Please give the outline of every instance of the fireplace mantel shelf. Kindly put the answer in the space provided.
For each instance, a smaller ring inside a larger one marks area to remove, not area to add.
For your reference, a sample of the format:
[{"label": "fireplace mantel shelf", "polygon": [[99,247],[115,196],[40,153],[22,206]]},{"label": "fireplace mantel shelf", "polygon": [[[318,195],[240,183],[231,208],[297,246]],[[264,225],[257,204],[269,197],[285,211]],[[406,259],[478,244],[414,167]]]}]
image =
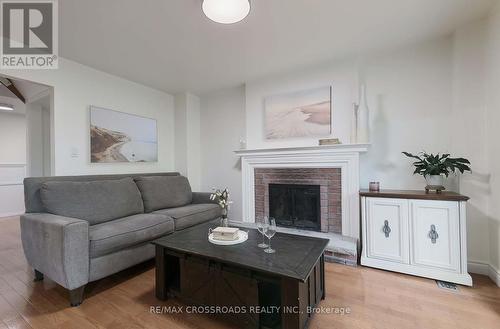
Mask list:
[{"label": "fireplace mantel shelf", "polygon": [[237,150],[233,152],[240,156],[259,155],[267,155],[289,153],[299,153],[303,152],[305,153],[321,151],[329,152],[356,152],[361,153],[366,152],[371,144],[339,144],[335,145],[313,146],[279,148],[253,149],[247,149]]}]

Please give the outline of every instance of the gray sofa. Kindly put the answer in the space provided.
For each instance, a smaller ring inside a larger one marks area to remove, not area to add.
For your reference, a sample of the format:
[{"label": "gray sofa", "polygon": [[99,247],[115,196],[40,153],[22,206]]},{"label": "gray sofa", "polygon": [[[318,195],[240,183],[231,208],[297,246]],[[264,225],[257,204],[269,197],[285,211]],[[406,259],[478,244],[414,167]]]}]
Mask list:
[{"label": "gray sofa", "polygon": [[149,174],[25,178],[24,183],[26,213],[21,216],[21,233],[23,248],[28,262],[35,271],[35,280],[42,280],[45,275],[69,290],[71,306],[77,306],[82,302],[85,284],[110,275],[154,257],[154,246],[150,244],[152,240],[179,230],[220,217],[221,213],[220,207],[209,199],[210,193],[202,193],[192,192],[188,180],[177,173],[153,173]]}]

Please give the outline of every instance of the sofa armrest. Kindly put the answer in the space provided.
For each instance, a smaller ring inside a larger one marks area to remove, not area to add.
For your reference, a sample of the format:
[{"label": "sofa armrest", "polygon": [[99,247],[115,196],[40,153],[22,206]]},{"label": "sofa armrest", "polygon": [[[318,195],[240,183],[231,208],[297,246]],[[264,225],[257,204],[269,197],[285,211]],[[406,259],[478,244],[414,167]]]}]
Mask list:
[{"label": "sofa armrest", "polygon": [[192,195],[192,203],[195,204],[202,204],[200,203],[206,204],[208,203],[217,204],[217,201],[213,200],[210,199],[210,195],[213,193],[207,192],[193,192]]},{"label": "sofa armrest", "polygon": [[89,277],[89,226],[87,221],[78,219],[43,213],[28,213],[21,216],[21,236],[23,248],[28,262],[32,267],[66,288],[71,290],[82,286],[88,283]]}]

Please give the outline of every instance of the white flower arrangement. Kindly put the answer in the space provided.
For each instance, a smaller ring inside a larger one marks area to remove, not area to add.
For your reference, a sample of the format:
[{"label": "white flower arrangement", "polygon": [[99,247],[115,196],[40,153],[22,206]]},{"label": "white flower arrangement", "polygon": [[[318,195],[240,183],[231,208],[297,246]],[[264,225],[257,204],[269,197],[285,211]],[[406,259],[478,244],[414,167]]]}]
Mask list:
[{"label": "white flower arrangement", "polygon": [[224,190],[216,189],[214,187],[215,192],[214,192],[210,195],[210,199],[217,202],[222,209],[227,213],[229,209],[229,205],[234,202],[229,200],[230,194],[229,195],[229,191],[226,187]]}]

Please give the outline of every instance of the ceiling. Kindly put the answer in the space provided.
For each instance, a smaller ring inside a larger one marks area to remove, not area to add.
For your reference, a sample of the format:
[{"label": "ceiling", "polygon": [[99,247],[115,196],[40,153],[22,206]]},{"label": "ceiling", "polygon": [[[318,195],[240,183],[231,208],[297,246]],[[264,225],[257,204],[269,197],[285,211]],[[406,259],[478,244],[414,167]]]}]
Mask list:
[{"label": "ceiling", "polygon": [[0,85],[0,96],[3,97],[8,97],[17,99],[17,97],[9,90],[4,86],[2,85]]},{"label": "ceiling", "polygon": [[356,56],[365,52],[417,42],[451,33],[458,26],[486,15],[495,0],[252,0],[252,11],[244,21],[231,25],[216,24],[205,18],[201,12],[201,0],[63,0],[59,2],[60,12],[60,55],[69,59],[121,77],[171,93],[190,91],[198,94],[237,85],[271,74],[308,66],[320,62],[347,56]]}]

